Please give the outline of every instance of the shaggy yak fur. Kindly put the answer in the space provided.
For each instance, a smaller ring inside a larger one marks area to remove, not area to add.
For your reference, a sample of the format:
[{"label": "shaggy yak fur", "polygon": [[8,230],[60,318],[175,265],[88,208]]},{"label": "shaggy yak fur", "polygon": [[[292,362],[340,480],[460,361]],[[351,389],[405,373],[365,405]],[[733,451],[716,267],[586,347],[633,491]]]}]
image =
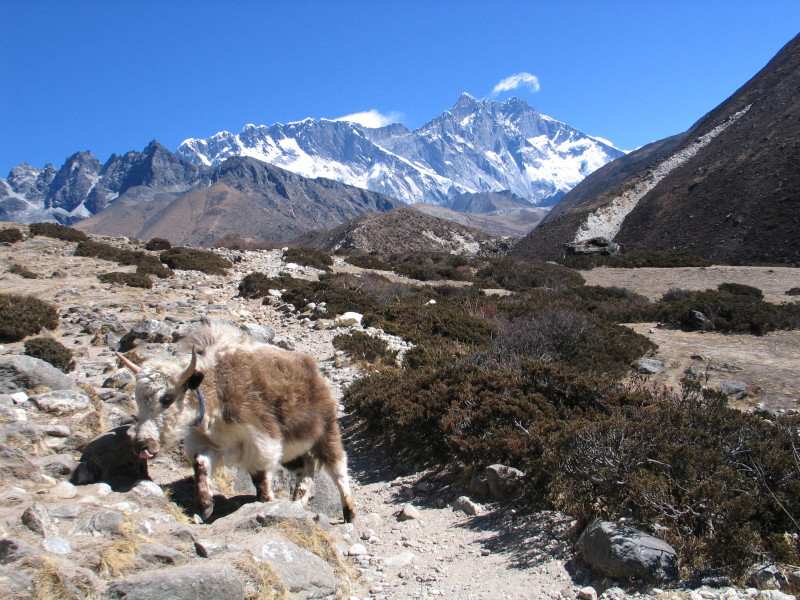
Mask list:
[{"label": "shaggy yak fur", "polygon": [[[248,471],[256,488],[258,501],[274,500],[271,482],[273,472],[279,464],[302,465],[302,472],[292,499],[307,502],[312,479],[321,465],[328,471],[339,489],[345,521],[351,521],[356,512],[349,484],[345,454],[336,417],[336,403],[313,358],[307,355],[255,342],[245,332],[231,326],[207,322],[200,330],[185,338],[185,345],[193,352],[188,366],[172,362],[146,362],[141,369],[120,355],[125,365],[136,373],[135,396],[139,413],[134,442],[141,458],[150,459],[179,439],[183,439],[188,459],[194,467],[196,493],[202,516],[206,520],[214,510],[209,480],[215,468],[223,465],[240,466]],[[205,414],[200,409],[198,389],[202,390],[205,402]]]}]

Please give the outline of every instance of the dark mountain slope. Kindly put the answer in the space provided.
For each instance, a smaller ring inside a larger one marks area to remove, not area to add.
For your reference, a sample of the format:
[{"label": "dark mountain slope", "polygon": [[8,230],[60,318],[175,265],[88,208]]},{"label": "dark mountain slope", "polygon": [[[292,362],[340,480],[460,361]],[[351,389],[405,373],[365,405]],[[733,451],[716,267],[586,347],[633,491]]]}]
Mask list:
[{"label": "dark mountain slope", "polygon": [[[733,263],[770,262],[800,264],[800,143],[800,35],[784,47],[756,76],[682,135],[662,141],[661,150],[679,140],[666,156],[657,148],[651,160],[643,159],[643,153],[653,151],[650,145],[622,159],[642,166],[639,171],[593,196],[575,201],[569,193],[562,201],[574,205],[533,231],[515,247],[514,254],[551,259],[563,254],[563,243],[584,240],[601,235],[623,244],[626,250],[669,250],[689,252]],[[601,191],[605,187],[600,170],[591,184]]]}]

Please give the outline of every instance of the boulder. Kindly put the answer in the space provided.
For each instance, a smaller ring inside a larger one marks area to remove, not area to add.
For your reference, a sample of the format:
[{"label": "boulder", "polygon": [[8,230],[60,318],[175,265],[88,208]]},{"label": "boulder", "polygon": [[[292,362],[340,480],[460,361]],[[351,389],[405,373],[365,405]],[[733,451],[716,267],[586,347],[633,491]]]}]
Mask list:
[{"label": "boulder", "polygon": [[17,569],[13,569],[8,567],[0,566],[0,588],[7,592],[9,598],[21,598],[32,597],[34,589],[32,579]]},{"label": "boulder", "polygon": [[363,318],[362,314],[355,312],[345,312],[345,313],[336,317],[334,321],[336,327],[348,327],[361,324]]},{"label": "boulder", "polygon": [[653,358],[640,358],[633,363],[634,368],[639,374],[655,375],[662,372],[665,368],[665,363],[661,360]]},{"label": "boulder", "polygon": [[588,526],[581,535],[577,543],[577,547],[580,557],[598,573],[621,581],[640,580],[651,582],[671,581],[678,579],[677,553],[669,544],[659,539],[626,525],[604,521],[597,519]]},{"label": "boulder", "polygon": [[161,569],[139,573],[114,582],[108,587],[103,597],[107,600],[162,600],[168,598],[172,600],[196,600],[200,597],[204,600],[242,600],[244,596],[244,589],[239,579],[232,574],[220,569],[179,567]]},{"label": "boulder", "polygon": [[486,481],[490,495],[495,498],[500,500],[512,498],[519,493],[522,481],[525,475],[523,472],[518,469],[504,465],[498,464],[487,466],[485,470]]},{"label": "boulder", "polygon": [[54,390],[76,390],[76,384],[74,380],[46,361],[27,355],[17,355],[0,359],[0,393],[13,394],[35,388],[39,386],[44,386]]},{"label": "boulder", "polygon": [[275,332],[271,328],[253,323],[243,323],[240,327],[243,331],[252,337],[256,341],[262,343],[269,343],[275,338]]},{"label": "boulder", "polygon": [[90,398],[81,392],[66,390],[59,390],[31,396],[31,399],[41,411],[47,412],[59,416],[67,415],[90,408],[91,403]]},{"label": "boulder", "polygon": [[338,587],[338,582],[332,566],[318,556],[303,548],[285,539],[272,539],[266,541],[261,547],[258,558],[271,563],[290,592],[295,593],[303,592],[303,598],[326,598],[335,594]]},{"label": "boulder", "polygon": [[127,352],[135,347],[139,341],[144,341],[150,343],[166,343],[172,341],[173,333],[173,329],[167,324],[155,319],[149,319],[140,322],[134,326],[131,330],[120,339],[119,344],[119,352]]},{"label": "boulder", "polygon": [[[334,516],[342,511],[340,495],[336,486],[329,474],[321,469],[314,478],[309,500],[308,507],[311,511]],[[290,497],[297,483],[297,474],[282,467],[278,467],[273,476],[273,482],[277,495],[285,491]],[[240,494],[256,495],[255,488],[248,473],[242,469],[238,469],[237,476],[233,489]]]}]

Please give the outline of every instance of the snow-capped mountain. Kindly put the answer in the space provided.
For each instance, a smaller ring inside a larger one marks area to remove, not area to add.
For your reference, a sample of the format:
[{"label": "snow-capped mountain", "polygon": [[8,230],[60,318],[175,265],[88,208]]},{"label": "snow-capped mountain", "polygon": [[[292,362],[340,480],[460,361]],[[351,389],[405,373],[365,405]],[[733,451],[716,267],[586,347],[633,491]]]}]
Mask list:
[{"label": "snow-capped mountain", "polygon": [[385,194],[408,203],[447,204],[448,199],[460,194],[509,190],[537,205],[553,204],[587,175],[625,152],[540,113],[518,98],[505,101],[478,100],[468,94],[462,94],[455,106],[413,132],[399,123],[372,129],[352,122],[310,118],[299,122],[266,126],[247,125],[239,134],[220,132],[206,139],[187,139],[180,146],[176,154],[194,164],[215,165],[233,156],[253,157],[310,178],[324,177]]}]

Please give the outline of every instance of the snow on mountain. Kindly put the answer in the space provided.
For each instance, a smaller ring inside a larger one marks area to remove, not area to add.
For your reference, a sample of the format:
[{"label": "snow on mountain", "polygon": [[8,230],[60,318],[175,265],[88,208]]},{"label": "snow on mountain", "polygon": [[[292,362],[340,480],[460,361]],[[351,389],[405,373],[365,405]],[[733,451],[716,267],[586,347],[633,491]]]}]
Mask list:
[{"label": "snow on mountain", "polygon": [[611,145],[539,113],[517,97],[504,101],[478,100],[468,94],[462,94],[455,106],[413,132],[399,123],[371,129],[353,122],[309,118],[300,122],[267,126],[248,125],[238,134],[220,132],[206,139],[189,139],[183,142],[176,154],[195,164],[216,165],[233,156],[250,156],[311,178],[324,177],[389,195],[408,203],[446,204],[448,199],[460,194],[510,190],[537,205],[551,205],[590,173],[624,153]]}]

